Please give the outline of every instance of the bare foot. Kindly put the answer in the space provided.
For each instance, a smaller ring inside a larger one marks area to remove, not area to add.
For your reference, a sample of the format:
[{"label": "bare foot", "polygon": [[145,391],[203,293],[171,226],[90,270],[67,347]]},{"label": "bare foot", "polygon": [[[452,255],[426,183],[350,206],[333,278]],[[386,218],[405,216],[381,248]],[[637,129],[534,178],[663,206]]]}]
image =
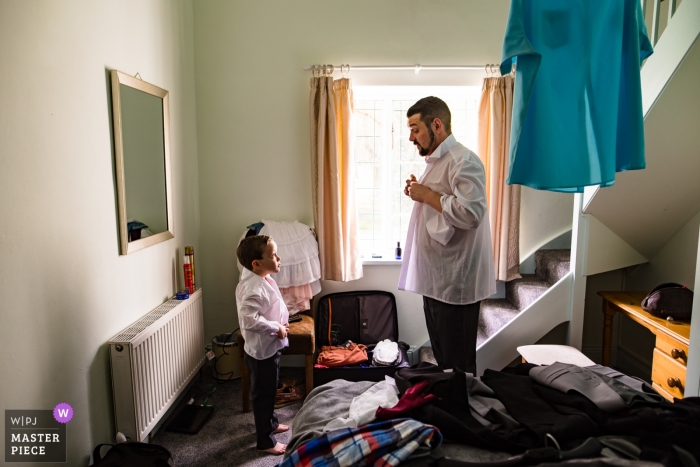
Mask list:
[{"label": "bare foot", "polygon": [[267,449],[261,450],[257,450],[262,453],[266,453],[274,455],[283,455],[285,451],[286,447],[286,444],[283,444],[278,442],[274,447]]},{"label": "bare foot", "polygon": [[277,429],[274,430],[273,433],[276,434],[282,433],[287,431],[291,428],[288,426],[283,424],[279,424]]}]

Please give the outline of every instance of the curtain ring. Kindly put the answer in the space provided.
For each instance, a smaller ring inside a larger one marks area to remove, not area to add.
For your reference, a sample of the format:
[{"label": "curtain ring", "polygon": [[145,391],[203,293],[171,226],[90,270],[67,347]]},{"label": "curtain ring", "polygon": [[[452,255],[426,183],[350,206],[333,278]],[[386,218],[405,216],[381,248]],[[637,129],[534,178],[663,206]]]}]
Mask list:
[{"label": "curtain ring", "polygon": [[492,73],[495,75],[499,74],[498,73],[498,66],[496,64],[492,64],[491,67]]},{"label": "curtain ring", "polygon": [[325,76],[332,76],[334,71],[334,66],[332,65],[324,65],[323,71]]},{"label": "curtain ring", "polygon": [[341,73],[343,76],[347,76],[349,74],[350,70],[350,65],[348,64],[341,64]]}]

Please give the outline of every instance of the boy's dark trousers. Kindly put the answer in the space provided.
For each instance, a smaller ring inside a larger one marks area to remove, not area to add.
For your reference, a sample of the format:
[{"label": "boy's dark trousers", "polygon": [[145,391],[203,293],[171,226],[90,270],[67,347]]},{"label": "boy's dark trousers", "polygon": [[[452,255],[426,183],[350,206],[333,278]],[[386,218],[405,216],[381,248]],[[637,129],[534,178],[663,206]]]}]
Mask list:
[{"label": "boy's dark trousers", "polygon": [[244,360],[249,372],[251,385],[251,394],[258,450],[268,449],[276,446],[277,442],[273,432],[279,425],[277,417],[274,412],[274,405],[279,377],[279,364],[282,351],[281,350],[265,360],[258,360],[245,353]]}]

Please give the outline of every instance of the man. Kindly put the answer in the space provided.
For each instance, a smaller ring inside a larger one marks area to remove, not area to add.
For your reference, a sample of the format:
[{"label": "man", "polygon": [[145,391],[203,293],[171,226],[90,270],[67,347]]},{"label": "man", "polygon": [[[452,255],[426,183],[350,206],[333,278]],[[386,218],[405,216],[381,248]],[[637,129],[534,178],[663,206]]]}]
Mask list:
[{"label": "man", "polygon": [[485,194],[485,175],[483,165],[477,155],[456,141],[451,132],[451,115],[448,106],[438,97],[426,97],[415,103],[407,112],[410,139],[428,164],[419,181],[412,174],[403,192],[415,202],[410,220],[398,289],[422,294],[427,328],[436,360],[442,368],[457,368],[476,375],[476,342],[479,318],[480,301],[495,293],[496,289],[490,230]]}]

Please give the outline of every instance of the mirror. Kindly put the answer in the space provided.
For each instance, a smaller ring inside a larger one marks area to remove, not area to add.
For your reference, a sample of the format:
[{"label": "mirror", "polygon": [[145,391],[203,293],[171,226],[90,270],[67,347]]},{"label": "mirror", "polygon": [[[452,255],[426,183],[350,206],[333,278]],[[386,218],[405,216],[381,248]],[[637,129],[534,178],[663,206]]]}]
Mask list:
[{"label": "mirror", "polygon": [[168,91],[113,69],[111,75],[113,121],[120,238],[120,254],[125,255],[174,237],[170,175],[169,122]]}]

